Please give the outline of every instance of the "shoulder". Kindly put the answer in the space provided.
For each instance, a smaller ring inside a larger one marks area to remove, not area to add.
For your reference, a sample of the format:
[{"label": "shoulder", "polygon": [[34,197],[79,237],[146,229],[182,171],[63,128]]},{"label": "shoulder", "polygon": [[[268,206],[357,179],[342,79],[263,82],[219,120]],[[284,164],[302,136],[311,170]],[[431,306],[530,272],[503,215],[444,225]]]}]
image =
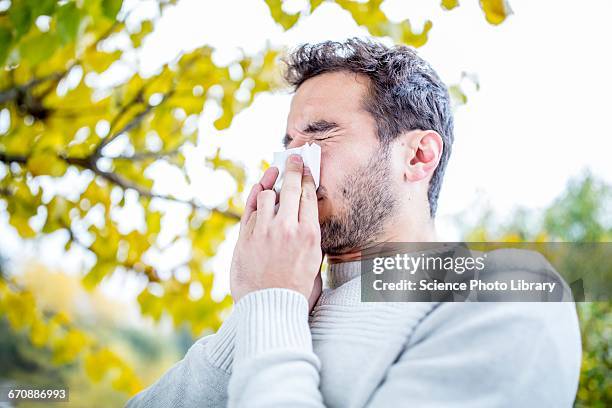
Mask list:
[{"label": "shoulder", "polygon": [[414,332],[406,349],[404,357],[429,355],[448,365],[447,370],[456,369],[462,373],[466,388],[490,387],[502,396],[514,395],[530,407],[534,401],[559,406],[571,406],[578,384],[581,362],[581,346],[579,326],[574,302],[488,302],[484,303],[442,303],[424,318]]},{"label": "shoulder", "polygon": [[[538,337],[545,336],[561,340],[566,339],[580,340],[579,327],[575,304],[571,302],[445,302],[437,305],[421,322],[415,331],[412,342],[420,341],[425,337],[449,331],[467,332],[473,337],[485,337],[491,334],[497,336],[506,336],[519,334],[523,337],[528,336]],[[576,346],[572,342],[567,346]]]}]

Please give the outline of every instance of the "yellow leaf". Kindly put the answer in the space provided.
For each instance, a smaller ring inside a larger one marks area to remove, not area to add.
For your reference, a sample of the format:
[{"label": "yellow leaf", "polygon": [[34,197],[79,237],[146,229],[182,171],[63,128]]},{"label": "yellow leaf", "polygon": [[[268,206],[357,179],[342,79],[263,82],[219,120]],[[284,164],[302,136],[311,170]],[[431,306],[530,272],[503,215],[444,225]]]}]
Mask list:
[{"label": "yellow leaf", "polygon": [[53,351],[53,359],[55,363],[60,364],[68,363],[74,361],[78,356],[91,341],[85,333],[75,329],[69,329],[63,337],[56,339],[51,346]]},{"label": "yellow leaf", "polygon": [[311,13],[323,3],[323,0],[310,0],[310,11]]},{"label": "yellow leaf", "polygon": [[141,45],[143,40],[153,29],[153,24],[151,20],[146,20],[141,23],[140,30],[136,33],[131,34],[130,37],[132,41],[134,48],[139,48]]},{"label": "yellow leaf", "polygon": [[29,326],[35,318],[36,311],[35,310],[35,302],[30,292],[23,292],[17,293],[9,292],[4,300],[7,319],[13,329],[20,329]]},{"label": "yellow leaf", "polygon": [[97,351],[90,353],[85,356],[84,366],[87,374],[94,382],[98,382],[104,378],[109,371],[118,366],[118,360],[115,354],[109,349],[105,347]]},{"label": "yellow leaf", "polygon": [[424,23],[423,29],[419,33],[415,33],[412,29],[410,22],[407,19],[402,27],[402,31],[401,42],[403,43],[417,48],[423,46],[427,42],[428,38],[428,34],[434,24],[428,20]]},{"label": "yellow leaf", "polygon": [[443,8],[446,10],[451,10],[460,5],[458,0],[442,0],[441,3],[442,8]]},{"label": "yellow leaf", "polygon": [[505,20],[508,15],[513,14],[509,4],[506,0],[480,0],[480,4],[485,14],[485,18],[490,24],[497,25],[501,24]]},{"label": "yellow leaf", "polygon": [[82,195],[81,199],[88,199],[91,206],[93,206],[99,203],[103,204],[107,211],[110,207],[111,203],[110,193],[110,189],[108,185],[101,185],[100,182],[95,179],[90,182],[90,183]]},{"label": "yellow leaf", "polygon": [[119,59],[121,55],[121,51],[116,51],[108,53],[94,50],[85,55],[84,61],[84,65],[96,72],[100,73],[104,71],[109,68],[111,64]]},{"label": "yellow leaf", "polygon": [[467,102],[467,97],[463,91],[460,86],[455,84],[449,87],[449,93],[452,99],[455,103],[457,106],[466,104]]},{"label": "yellow leaf", "polygon": [[98,260],[96,264],[92,268],[83,278],[83,284],[87,289],[92,290],[97,284],[101,282],[103,278],[109,275],[115,270],[116,264],[106,261]]},{"label": "yellow leaf", "polygon": [[282,9],[282,0],[265,0],[265,1],[269,8],[272,18],[278,23],[286,30],[292,27],[297,22],[299,18],[299,14],[289,14],[285,13]]},{"label": "yellow leaf", "polygon": [[30,335],[30,338],[33,345],[37,347],[42,347],[46,344],[49,339],[50,335],[50,331],[48,326],[40,319],[35,319],[32,324]]},{"label": "yellow leaf", "polygon": [[143,314],[152,317],[155,321],[159,321],[162,315],[164,307],[160,298],[152,294],[145,288],[139,295],[137,299],[140,305],[141,311]]},{"label": "yellow leaf", "polygon": [[160,212],[154,211],[149,211],[146,217],[147,227],[147,232],[151,234],[155,234],[159,233],[161,226],[161,219],[162,215]]},{"label": "yellow leaf", "polygon": [[13,213],[10,215],[9,222],[17,231],[21,237],[26,238],[31,238],[35,236],[36,232],[30,227],[29,222],[29,217],[26,217],[21,214]]},{"label": "yellow leaf", "polygon": [[125,392],[130,395],[137,393],[142,387],[140,383],[133,373],[124,366],[119,374],[112,383],[112,385],[116,390]]},{"label": "yellow leaf", "polygon": [[27,159],[27,168],[33,176],[48,175],[55,177],[61,177],[66,172],[67,166],[66,162],[59,158],[56,153],[50,150],[44,150],[44,151],[35,153]]}]

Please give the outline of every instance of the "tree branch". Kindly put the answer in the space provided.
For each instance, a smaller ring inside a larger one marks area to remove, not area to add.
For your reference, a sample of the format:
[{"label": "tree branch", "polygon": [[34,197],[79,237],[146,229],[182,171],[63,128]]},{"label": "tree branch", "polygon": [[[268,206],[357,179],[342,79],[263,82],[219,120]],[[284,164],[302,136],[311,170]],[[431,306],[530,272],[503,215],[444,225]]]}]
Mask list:
[{"label": "tree branch", "polygon": [[27,163],[27,157],[22,155],[8,155],[4,152],[0,152],[0,162],[3,162],[8,164],[12,163],[25,164]]},{"label": "tree branch", "polygon": [[[207,207],[193,200],[186,200],[171,196],[158,194],[151,191],[126,178],[121,177],[119,174],[102,170],[97,165],[97,160],[94,156],[78,157],[65,156],[60,154],[59,157],[68,164],[77,166],[91,171],[96,175],[118,186],[124,190],[131,189],[135,190],[141,196],[150,198],[154,198],[186,204],[195,209],[204,209],[209,211],[216,212],[233,219],[238,220],[241,218],[240,214],[227,210],[225,211],[214,208]],[[8,164],[13,163],[17,163],[23,165],[27,163],[28,157],[21,155],[10,155],[0,151],[0,161]]]},{"label": "tree branch", "polygon": [[142,93],[144,92],[145,86],[143,86],[134,98],[123,107],[113,120],[110,126],[111,130],[107,136],[99,143],[95,150],[93,155],[98,158],[101,157],[101,151],[117,137],[122,134],[128,132],[134,128],[156,107],[162,104],[173,95],[175,89],[171,89],[164,93],[161,102],[155,106],[148,103],[144,109],[133,117],[131,120],[118,130],[113,130],[115,126],[118,122],[129,109],[131,107],[135,105],[142,100]]},{"label": "tree branch", "polygon": [[158,159],[164,157],[171,157],[179,154],[179,150],[170,150],[172,151],[167,151],[153,152],[149,151],[141,152],[137,152],[131,155],[121,155],[110,158],[113,160],[120,160],[137,161],[151,159]]},{"label": "tree branch", "polygon": [[14,194],[13,193],[9,188],[0,187],[0,196],[10,197]]},{"label": "tree branch", "polygon": [[52,73],[43,77],[33,79],[24,84],[20,85],[15,85],[0,92],[0,103],[5,103],[17,99],[19,95],[26,92],[40,84],[52,80],[58,80],[62,78],[72,67],[72,65],[66,70]]}]

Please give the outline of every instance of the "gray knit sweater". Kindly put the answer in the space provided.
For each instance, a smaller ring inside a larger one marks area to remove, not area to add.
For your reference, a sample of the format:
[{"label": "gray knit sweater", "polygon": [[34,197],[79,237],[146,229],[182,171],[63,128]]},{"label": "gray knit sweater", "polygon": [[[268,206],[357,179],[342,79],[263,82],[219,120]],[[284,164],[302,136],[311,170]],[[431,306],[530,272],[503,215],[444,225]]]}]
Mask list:
[{"label": "gray knit sweater", "polygon": [[[309,316],[307,300],[299,293],[284,289],[270,289],[253,292],[243,298],[216,334],[202,338],[193,345],[183,359],[154,384],[129,401],[127,407],[397,407],[571,407],[577,387],[581,360],[581,347],[577,317],[574,303],[361,303],[360,298],[359,262],[331,265],[328,285]],[[542,259],[543,265],[529,265],[535,270],[550,266]]]}]

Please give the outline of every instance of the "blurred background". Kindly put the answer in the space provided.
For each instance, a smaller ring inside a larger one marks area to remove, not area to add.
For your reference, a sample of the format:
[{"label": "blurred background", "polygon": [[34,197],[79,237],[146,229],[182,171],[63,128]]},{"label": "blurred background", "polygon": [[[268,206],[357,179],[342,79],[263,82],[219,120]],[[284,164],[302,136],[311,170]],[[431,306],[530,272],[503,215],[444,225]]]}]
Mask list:
[{"label": "blurred background", "polygon": [[[577,1],[481,0],[249,0],[203,1],[191,0],[0,0],[0,211],[0,385],[69,386],[71,406],[122,406],[129,397],[148,385],[182,357],[194,340],[217,329],[229,311],[229,265],[246,190],[257,180],[277,149],[281,150],[291,93],[280,78],[282,55],[300,43],[370,36],[387,44],[400,43],[416,47],[449,86],[455,106],[455,143],[441,194],[437,225],[441,240],[609,242],[612,237],[612,133],[604,123],[610,108],[612,60],[605,50],[612,35],[612,3],[606,0]],[[612,309],[609,302],[578,303],[584,347],[582,372],[576,407],[612,406]]]}]

